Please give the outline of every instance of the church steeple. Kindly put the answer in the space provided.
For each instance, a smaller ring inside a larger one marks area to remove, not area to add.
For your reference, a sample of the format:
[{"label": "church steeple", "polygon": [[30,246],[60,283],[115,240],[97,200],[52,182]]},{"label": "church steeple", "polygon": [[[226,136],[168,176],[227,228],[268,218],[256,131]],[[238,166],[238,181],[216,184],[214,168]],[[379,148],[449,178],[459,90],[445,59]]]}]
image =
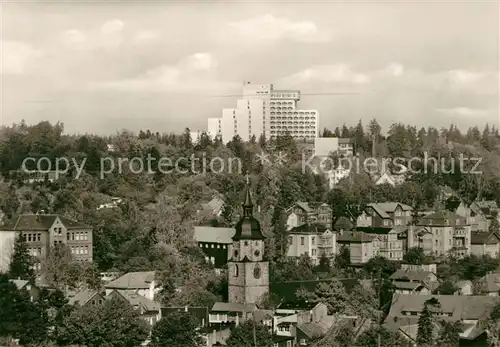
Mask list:
[{"label": "church steeple", "polygon": [[246,239],[247,240],[261,240],[265,239],[264,235],[263,235],[261,230],[260,223],[254,218],[253,213],[253,205],[250,187],[250,178],[247,172],[246,179],[246,184],[245,199],[242,205],[243,209],[243,215],[239,222],[235,226],[236,231],[233,237],[234,241]]},{"label": "church steeple", "polygon": [[247,170],[246,177],[246,185],[245,200],[243,204],[243,216],[246,217],[252,217],[253,215],[253,205],[251,193],[250,188],[250,181],[248,172]]}]

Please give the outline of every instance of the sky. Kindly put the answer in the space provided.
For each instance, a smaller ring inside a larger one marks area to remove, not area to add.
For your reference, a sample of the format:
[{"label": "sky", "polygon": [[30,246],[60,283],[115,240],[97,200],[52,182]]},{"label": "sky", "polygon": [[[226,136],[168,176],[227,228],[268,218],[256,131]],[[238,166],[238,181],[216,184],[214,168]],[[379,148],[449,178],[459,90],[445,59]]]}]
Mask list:
[{"label": "sky", "polygon": [[475,125],[483,127],[485,123],[499,125],[499,3],[495,1],[328,1],[132,1],[38,1],[4,1],[1,5],[1,123],[6,126],[24,119],[28,124],[44,120],[64,122],[66,132],[112,134],[125,129],[136,131],[143,129],[162,132],[181,132],[186,126],[193,130],[206,130],[207,118],[220,116],[222,108],[235,107],[244,80],[259,84],[272,83],[276,89],[299,89],[303,95],[298,107],[319,110],[321,128],[355,124],[360,119],[366,124],[375,117],[384,128],[397,121],[419,126],[447,127],[452,123],[463,129]]}]

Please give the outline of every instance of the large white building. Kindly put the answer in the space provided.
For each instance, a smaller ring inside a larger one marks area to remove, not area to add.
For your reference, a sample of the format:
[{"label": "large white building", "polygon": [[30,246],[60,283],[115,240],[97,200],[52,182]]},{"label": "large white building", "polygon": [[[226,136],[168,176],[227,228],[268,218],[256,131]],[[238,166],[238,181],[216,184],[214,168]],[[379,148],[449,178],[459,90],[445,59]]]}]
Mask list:
[{"label": "large white building", "polygon": [[268,139],[288,133],[297,139],[307,139],[312,140],[317,137],[319,124],[319,114],[317,110],[305,110],[297,109],[297,104],[300,99],[300,92],[289,90],[274,90],[273,84],[256,85],[249,82],[244,82],[242,90],[242,99],[237,100],[236,108],[224,108],[222,112],[222,118],[208,118],[208,134],[212,136],[220,135],[224,143],[230,142],[235,135],[239,135],[243,141],[249,141],[254,134],[257,140],[262,134]]}]

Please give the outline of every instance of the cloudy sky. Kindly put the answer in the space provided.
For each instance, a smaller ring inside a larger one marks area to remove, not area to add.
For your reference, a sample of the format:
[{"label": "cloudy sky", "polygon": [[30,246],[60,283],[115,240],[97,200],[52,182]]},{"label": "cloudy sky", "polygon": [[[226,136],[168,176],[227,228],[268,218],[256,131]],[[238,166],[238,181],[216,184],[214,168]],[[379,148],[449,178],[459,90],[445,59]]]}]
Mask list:
[{"label": "cloudy sky", "polygon": [[[499,6],[497,2],[407,1],[319,2],[275,1],[270,3],[251,1],[200,2],[48,2],[2,3],[1,42],[2,124],[10,124],[24,119],[29,123],[45,120],[64,122],[67,132],[113,133],[124,128],[135,130],[179,131],[187,126],[194,130],[205,130],[207,117],[220,115],[222,108],[234,106],[243,80],[259,83],[273,83],[277,89],[300,89],[303,94],[301,106],[320,110],[320,127],[331,127],[376,117],[384,127],[399,120],[420,126],[446,126],[453,123],[465,128],[471,125],[499,124]],[[331,93],[355,93],[347,95],[335,95]]]}]

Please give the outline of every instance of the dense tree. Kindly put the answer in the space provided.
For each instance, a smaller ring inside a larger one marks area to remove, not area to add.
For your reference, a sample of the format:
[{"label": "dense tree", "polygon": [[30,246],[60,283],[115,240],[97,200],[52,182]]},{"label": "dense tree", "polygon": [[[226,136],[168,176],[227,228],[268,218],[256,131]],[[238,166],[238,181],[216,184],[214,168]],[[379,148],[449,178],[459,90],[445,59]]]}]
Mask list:
[{"label": "dense tree", "polygon": [[74,311],[64,319],[58,341],[62,344],[78,344],[90,347],[126,347],[138,346],[147,339],[149,332],[147,324],[129,304],[123,300],[113,298],[105,301],[102,306],[93,306],[80,308]]},{"label": "dense tree", "polygon": [[339,251],[335,258],[335,264],[337,268],[342,269],[347,269],[350,265],[351,263],[350,250],[348,246],[344,246],[340,247]]},{"label": "dense tree", "polygon": [[255,323],[251,320],[247,320],[247,321],[232,329],[229,337],[226,341],[226,346],[231,347],[252,347],[256,346],[263,347],[272,347],[273,345],[272,335],[269,332],[268,328],[258,323]]},{"label": "dense tree", "polygon": [[416,340],[418,347],[423,347],[430,346],[434,344],[436,334],[435,327],[436,322],[435,319],[435,314],[436,310],[440,308],[440,304],[438,300],[434,298],[430,298],[424,303],[424,307],[419,317],[418,324],[417,338]]},{"label": "dense tree", "polygon": [[424,264],[426,257],[422,248],[418,247],[414,247],[409,249],[408,250],[403,257],[403,259],[406,263],[415,265],[419,265]]},{"label": "dense tree", "polygon": [[175,312],[165,316],[157,323],[153,327],[151,338],[151,345],[154,347],[198,347],[201,343],[201,337],[196,330],[199,323],[197,318],[188,313],[182,312]]},{"label": "dense tree", "polygon": [[34,263],[31,255],[29,254],[27,245],[23,234],[19,234],[16,238],[14,244],[14,248],[13,252],[9,266],[9,277],[13,279],[22,279],[32,281],[35,279],[35,274],[33,268]]}]

